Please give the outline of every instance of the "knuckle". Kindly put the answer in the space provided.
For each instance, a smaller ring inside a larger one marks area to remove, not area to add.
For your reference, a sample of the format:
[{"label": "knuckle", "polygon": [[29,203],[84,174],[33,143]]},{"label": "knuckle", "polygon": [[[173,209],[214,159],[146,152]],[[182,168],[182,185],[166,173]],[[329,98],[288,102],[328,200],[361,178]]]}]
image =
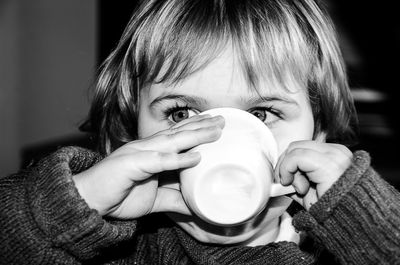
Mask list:
[{"label": "knuckle", "polygon": [[172,140],[175,136],[175,134],[162,134],[164,135],[160,135],[160,141],[165,142],[171,141],[171,138]]},{"label": "knuckle", "polygon": [[291,150],[290,155],[296,157],[301,157],[308,156],[306,155],[310,152],[309,151],[308,149],[300,148],[293,148],[295,149]]},{"label": "knuckle", "polygon": [[153,153],[154,157],[154,162],[157,163],[157,167],[159,172],[165,171],[167,167],[166,168],[167,161],[169,158],[169,154],[160,152],[155,152]]},{"label": "knuckle", "polygon": [[343,170],[347,169],[351,164],[352,163],[352,159],[349,157],[345,155],[344,155],[337,157],[337,162],[340,168]]},{"label": "knuckle", "polygon": [[205,127],[206,126],[212,126],[217,123],[219,119],[218,119],[215,117],[208,117],[210,118],[206,118],[199,121],[199,125],[200,124]]},{"label": "knuckle", "polygon": [[204,142],[203,137],[201,135],[197,134],[193,134],[193,137],[195,145],[198,145]]},{"label": "knuckle", "polygon": [[179,152],[179,137],[184,134],[183,132],[179,132],[173,135],[169,135],[168,138],[169,146],[168,144],[168,149],[170,152],[177,153]]},{"label": "knuckle", "polygon": [[161,145],[165,147],[165,150],[172,152],[177,152],[178,148],[178,143],[179,139],[178,139],[182,133],[183,132],[178,132],[173,134],[169,134],[161,135],[160,137],[160,141],[165,144]]},{"label": "knuckle", "polygon": [[335,161],[336,164],[341,168],[347,168],[352,162],[353,154],[348,148],[344,146],[339,144],[335,144],[334,147],[336,148],[333,148],[330,155],[331,159],[331,161]]},{"label": "knuckle", "polygon": [[212,137],[212,129],[209,128],[211,127],[208,127],[204,128],[199,128],[192,131],[192,135],[193,137],[196,141],[196,143],[201,143],[206,141],[210,138]]},{"label": "knuckle", "polygon": [[178,124],[176,124],[170,127],[168,130],[170,134],[174,134],[174,133],[178,132],[180,127],[179,128],[180,124],[179,122]]},{"label": "knuckle", "polygon": [[171,210],[176,211],[178,211],[181,207],[181,205],[179,200],[176,196],[175,198],[171,199],[170,206]]},{"label": "knuckle", "polygon": [[351,160],[353,158],[353,154],[350,149],[345,146],[341,145],[341,149],[344,154]]},{"label": "knuckle", "polygon": [[331,144],[333,148],[333,151],[339,154],[340,154],[344,155],[348,157],[352,157],[353,154],[352,153],[346,146],[339,144]]},{"label": "knuckle", "polygon": [[293,141],[289,143],[288,148],[289,150],[294,149],[296,149],[303,145],[306,141],[304,140],[296,140],[298,141]]},{"label": "knuckle", "polygon": [[171,154],[162,152],[154,152],[155,156],[156,156],[156,160],[160,161],[158,162],[163,162],[171,157]]},{"label": "knuckle", "polygon": [[135,152],[139,151],[148,150],[149,148],[149,142],[145,140],[136,140],[138,141],[131,142],[127,144],[127,147],[130,148],[131,151],[135,151]]},{"label": "knuckle", "polygon": [[215,140],[219,138],[221,134],[222,131],[221,128],[215,127],[209,127],[208,131],[210,138]]},{"label": "knuckle", "polygon": [[168,157],[169,156],[165,153],[161,152],[153,152],[151,153],[152,157],[152,160],[160,166],[163,165],[163,164]]}]

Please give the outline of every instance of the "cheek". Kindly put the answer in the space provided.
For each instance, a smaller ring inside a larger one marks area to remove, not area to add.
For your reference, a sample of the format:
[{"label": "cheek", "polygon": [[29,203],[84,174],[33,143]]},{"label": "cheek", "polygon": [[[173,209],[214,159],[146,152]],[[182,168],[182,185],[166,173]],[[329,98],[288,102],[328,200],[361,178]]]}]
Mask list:
[{"label": "cheek", "polygon": [[147,89],[142,89],[140,93],[138,112],[138,117],[137,121],[138,123],[137,125],[138,139],[141,139],[149,137],[155,134],[160,131],[165,130],[167,126],[163,123],[157,115],[151,111],[150,107],[150,95],[151,90]]},{"label": "cheek", "polygon": [[141,139],[149,136],[149,130],[146,122],[144,121],[143,112],[142,110],[139,110],[138,121],[138,126],[137,124],[138,132],[138,138]]},{"label": "cheek", "polygon": [[281,126],[273,130],[272,131],[274,135],[277,142],[278,148],[278,157],[286,150],[290,143],[297,141],[304,140],[313,140],[314,124],[312,119],[307,119],[294,123],[289,123]]},{"label": "cheek", "polygon": [[169,128],[169,126],[167,122],[160,121],[157,117],[153,116],[150,112],[148,112],[146,108],[142,108],[144,109],[139,109],[138,120],[138,138],[141,139],[146,138],[155,134],[161,131],[165,130]]},{"label": "cheek", "polygon": [[158,132],[157,127],[157,121],[153,119],[152,118],[150,114],[145,110],[147,109],[141,109],[139,110],[138,121],[138,138],[141,139],[146,138]]}]

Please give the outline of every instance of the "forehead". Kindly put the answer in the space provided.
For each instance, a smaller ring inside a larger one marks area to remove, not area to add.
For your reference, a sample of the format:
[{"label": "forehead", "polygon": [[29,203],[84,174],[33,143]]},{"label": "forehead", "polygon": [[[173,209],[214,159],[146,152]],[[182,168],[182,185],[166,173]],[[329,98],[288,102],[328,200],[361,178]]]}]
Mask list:
[{"label": "forehead", "polygon": [[[308,30],[312,21],[308,19],[308,9],[293,9],[292,5],[283,4],[284,2],[276,1],[246,1],[247,8],[243,8],[243,1],[165,1],[165,7],[151,4],[149,19],[137,20],[141,23],[133,25],[133,29],[146,29],[133,36],[134,49],[132,49],[138,82],[140,91],[150,86],[154,88],[160,86],[166,89],[178,89],[182,87],[188,88],[190,81],[200,73],[207,78],[197,80],[197,87],[207,87],[211,85],[219,90],[212,92],[225,91],[223,86],[219,86],[218,81],[227,84],[235,84],[243,80],[242,91],[253,92],[268,92],[272,89],[283,88],[282,92],[292,91],[307,86],[319,55],[318,42]],[[236,65],[231,69],[226,69],[215,66],[218,72],[211,71],[207,73],[204,69],[212,69],[225,50],[236,51],[233,57]],[[232,70],[232,80],[221,80],[217,75],[227,76],[226,70]],[[238,82],[238,77],[243,79]]]},{"label": "forehead", "polygon": [[199,97],[211,102],[225,101],[229,99],[238,101],[263,97],[267,97],[292,98],[294,94],[302,93],[306,93],[306,89],[296,82],[290,82],[291,86],[277,82],[276,78],[268,79],[268,76],[266,75],[259,79],[257,84],[253,84],[248,80],[239,57],[233,49],[224,49],[220,54],[209,63],[193,73],[182,79],[175,82],[157,83],[152,85],[143,91],[149,99],[153,99],[171,94],[189,95]]}]

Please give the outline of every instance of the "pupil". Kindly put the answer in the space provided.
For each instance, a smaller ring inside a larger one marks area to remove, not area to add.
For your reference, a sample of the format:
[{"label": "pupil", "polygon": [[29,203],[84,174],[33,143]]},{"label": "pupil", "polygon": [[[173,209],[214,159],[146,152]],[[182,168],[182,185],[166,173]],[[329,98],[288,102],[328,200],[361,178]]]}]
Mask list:
[{"label": "pupil", "polygon": [[266,113],[263,111],[257,110],[253,112],[254,117],[255,116],[262,121],[265,121],[266,117]]},{"label": "pupil", "polygon": [[176,111],[173,115],[173,118],[174,122],[178,122],[180,121],[188,118],[188,111],[186,110],[178,110],[180,111]]}]

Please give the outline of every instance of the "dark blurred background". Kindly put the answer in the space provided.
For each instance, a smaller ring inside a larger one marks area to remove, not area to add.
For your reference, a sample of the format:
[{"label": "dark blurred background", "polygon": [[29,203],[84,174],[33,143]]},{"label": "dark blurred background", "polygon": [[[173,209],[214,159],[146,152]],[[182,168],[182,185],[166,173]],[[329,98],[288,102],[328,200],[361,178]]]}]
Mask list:
[{"label": "dark blurred background", "polygon": [[[136,4],[136,1],[87,0],[83,1],[75,0],[0,0],[0,173],[4,175],[11,173],[61,146],[75,144],[91,148],[92,144],[85,135],[77,129],[86,116],[89,106],[88,88],[93,84],[98,66],[115,46]],[[359,144],[352,149],[364,149],[369,151],[373,158],[373,166],[390,182],[398,188],[400,187],[400,162],[397,162],[397,150],[399,146],[399,106],[398,102],[400,49],[400,21],[393,1],[364,1],[324,0],[337,26],[341,47],[346,61],[350,83],[355,100],[360,122]]]}]

